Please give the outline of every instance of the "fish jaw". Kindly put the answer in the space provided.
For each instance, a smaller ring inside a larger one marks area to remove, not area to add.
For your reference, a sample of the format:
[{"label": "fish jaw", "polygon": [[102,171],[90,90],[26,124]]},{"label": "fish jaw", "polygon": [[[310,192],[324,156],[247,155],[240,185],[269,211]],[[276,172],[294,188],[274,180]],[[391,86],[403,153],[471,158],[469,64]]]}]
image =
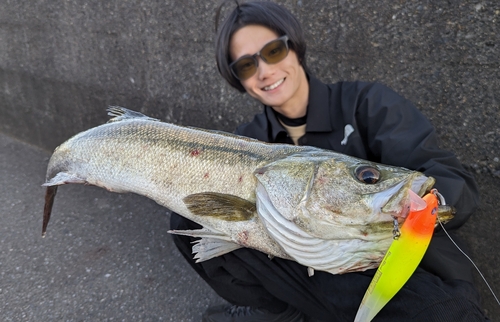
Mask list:
[{"label": "fish jaw", "polygon": [[374,209],[378,208],[378,204],[381,204],[380,208],[382,214],[388,215],[402,223],[413,208],[417,210],[425,208],[426,204],[420,197],[422,196],[431,189],[435,182],[434,178],[426,176],[418,172],[414,172],[403,181],[393,187],[374,196]]}]

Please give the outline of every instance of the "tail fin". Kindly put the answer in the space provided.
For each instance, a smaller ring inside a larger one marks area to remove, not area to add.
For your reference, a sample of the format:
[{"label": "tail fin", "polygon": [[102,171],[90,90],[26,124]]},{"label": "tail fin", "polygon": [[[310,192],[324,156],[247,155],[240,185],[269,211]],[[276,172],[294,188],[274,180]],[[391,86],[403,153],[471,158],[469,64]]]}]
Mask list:
[{"label": "tail fin", "polygon": [[50,219],[52,209],[58,186],[48,186],[46,191],[45,200],[45,201],[42,230],[42,237],[45,237],[46,233],[47,226]]}]

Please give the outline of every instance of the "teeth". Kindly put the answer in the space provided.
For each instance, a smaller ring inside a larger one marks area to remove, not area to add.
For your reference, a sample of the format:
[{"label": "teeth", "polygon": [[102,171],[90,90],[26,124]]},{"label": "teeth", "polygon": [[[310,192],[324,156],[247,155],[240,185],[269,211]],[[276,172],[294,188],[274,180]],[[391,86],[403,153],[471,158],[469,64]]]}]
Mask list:
[{"label": "teeth", "polygon": [[269,86],[264,87],[264,90],[267,91],[274,89],[279,86],[279,85],[283,83],[284,79],[284,78],[280,80],[273,84]]}]

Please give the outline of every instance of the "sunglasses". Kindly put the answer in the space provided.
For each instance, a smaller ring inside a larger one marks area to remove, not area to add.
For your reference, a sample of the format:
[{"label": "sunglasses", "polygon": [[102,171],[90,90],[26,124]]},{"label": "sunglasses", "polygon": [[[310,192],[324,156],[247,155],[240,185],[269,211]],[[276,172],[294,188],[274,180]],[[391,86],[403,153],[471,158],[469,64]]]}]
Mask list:
[{"label": "sunglasses", "polygon": [[241,80],[245,80],[251,77],[256,73],[258,66],[258,61],[257,57],[260,57],[266,64],[274,64],[278,63],[287,57],[289,51],[288,42],[289,36],[285,35],[264,45],[260,51],[253,55],[246,55],[241,57],[229,65],[231,71],[234,76],[241,81]]}]

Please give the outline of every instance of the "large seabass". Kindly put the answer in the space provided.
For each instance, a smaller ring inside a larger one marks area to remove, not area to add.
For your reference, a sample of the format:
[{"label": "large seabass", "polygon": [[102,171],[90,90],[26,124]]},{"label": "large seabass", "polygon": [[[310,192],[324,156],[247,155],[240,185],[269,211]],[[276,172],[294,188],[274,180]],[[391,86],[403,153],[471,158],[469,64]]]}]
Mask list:
[{"label": "large seabass", "polygon": [[49,161],[46,182],[47,190],[43,231],[44,235],[49,220],[57,186],[70,183],[83,183],[99,186],[115,192],[133,192],[147,197],[177,213],[202,225],[204,229],[192,231],[172,231],[172,233],[202,237],[193,248],[196,258],[201,261],[244,247],[254,248],[270,255],[294,260],[308,267],[336,274],[376,268],[393,240],[394,218],[402,225],[412,206],[420,204],[420,197],[430,190],[435,181],[419,172],[374,163],[318,148],[266,143],[222,132],[183,127],[158,121],[137,112],[113,106],[108,111],[113,118],[107,123],[76,135],[58,147]]}]

